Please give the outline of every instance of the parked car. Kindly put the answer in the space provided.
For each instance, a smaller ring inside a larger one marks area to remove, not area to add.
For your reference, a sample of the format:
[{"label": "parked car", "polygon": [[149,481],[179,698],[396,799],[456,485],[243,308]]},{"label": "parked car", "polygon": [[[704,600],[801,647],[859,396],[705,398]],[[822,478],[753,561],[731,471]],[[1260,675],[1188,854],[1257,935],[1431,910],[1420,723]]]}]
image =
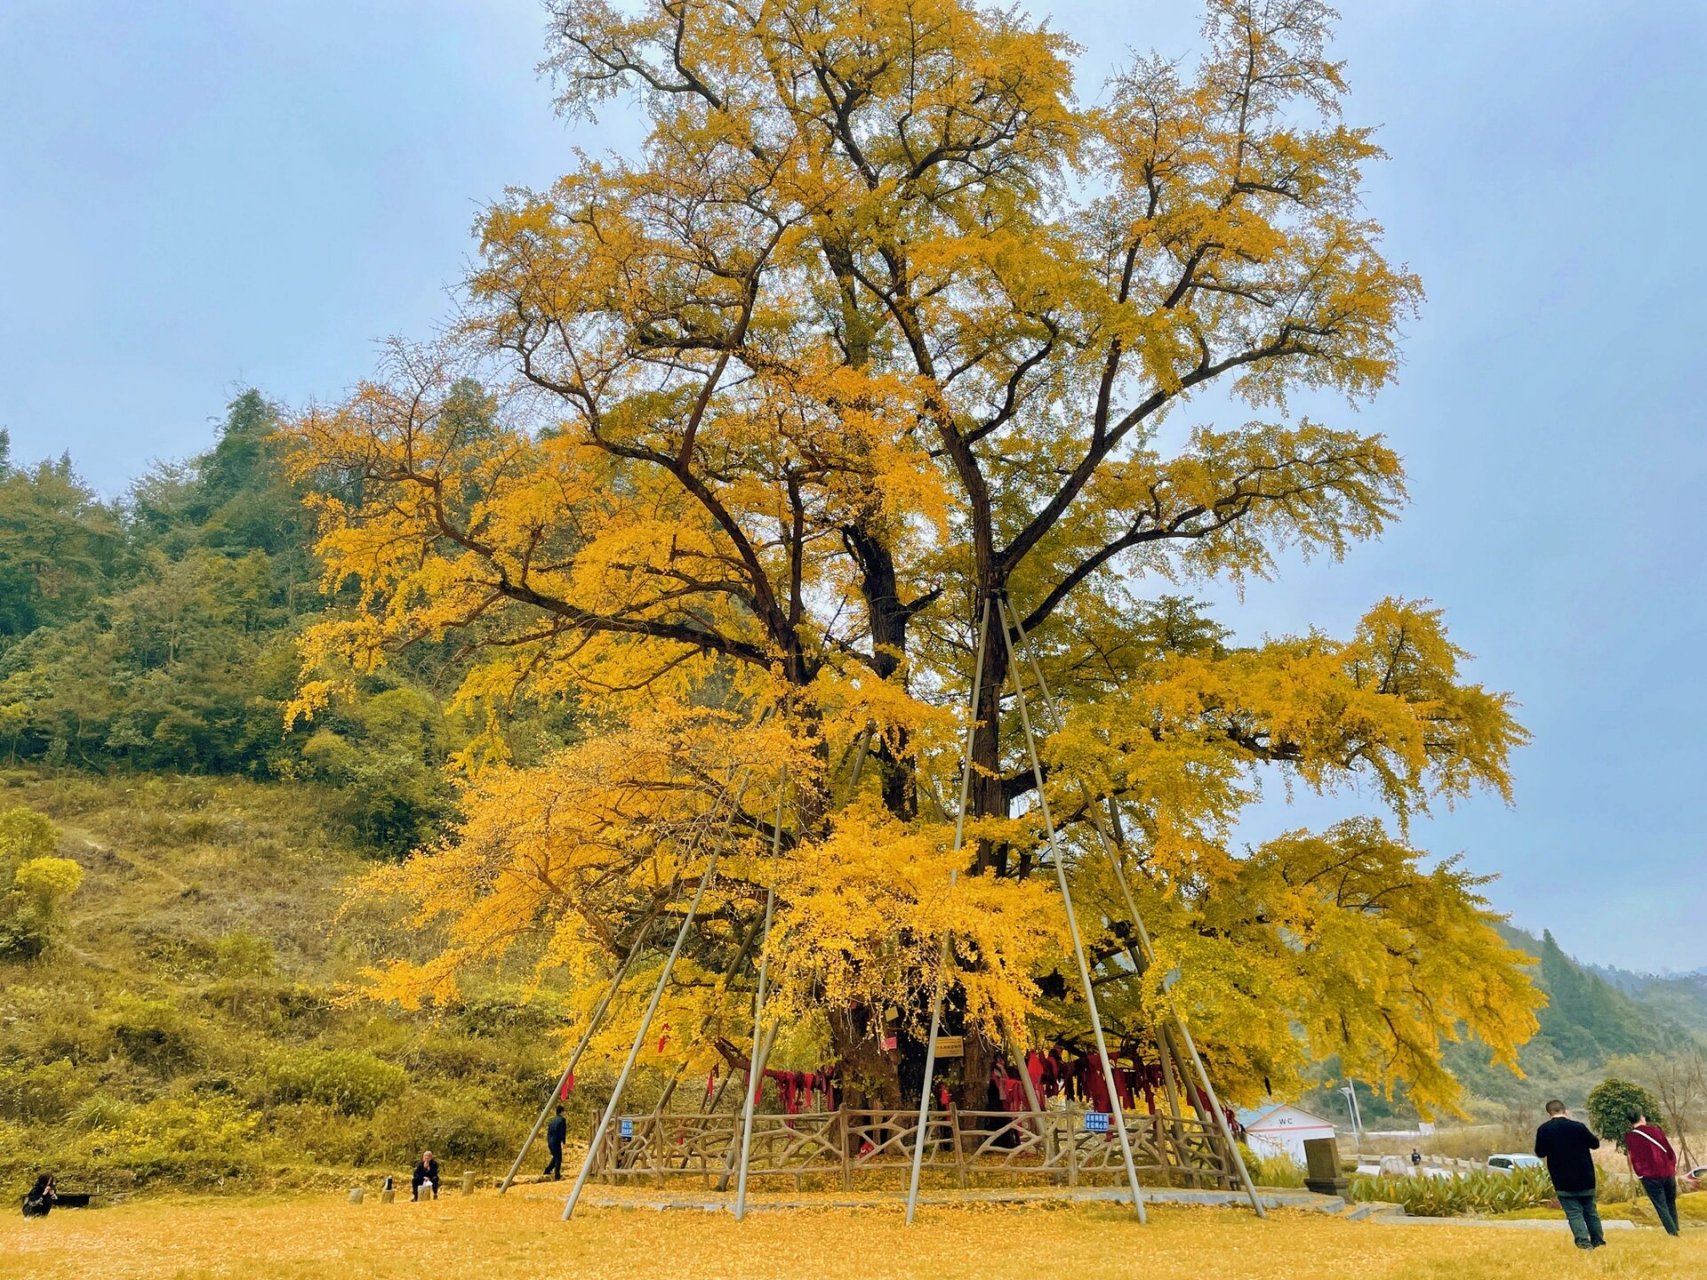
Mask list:
[{"label": "parked car", "polygon": [[1487,1164],[1490,1171],[1509,1173],[1521,1168],[1541,1167],[1543,1161],[1533,1154],[1523,1153],[1500,1153],[1489,1156]]},{"label": "parked car", "polygon": [[1679,1174],[1679,1190],[1689,1192],[1707,1190],[1707,1165],[1701,1165]]}]

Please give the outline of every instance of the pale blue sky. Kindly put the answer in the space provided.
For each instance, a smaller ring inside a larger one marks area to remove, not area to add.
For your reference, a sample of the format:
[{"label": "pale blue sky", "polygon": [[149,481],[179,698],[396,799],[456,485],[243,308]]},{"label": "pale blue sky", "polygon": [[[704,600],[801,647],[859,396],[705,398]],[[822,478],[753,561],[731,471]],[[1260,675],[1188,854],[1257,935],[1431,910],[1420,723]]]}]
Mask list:
[{"label": "pale blue sky", "polygon": [[[1707,281],[1699,228],[1707,190],[1699,133],[1707,115],[1707,4],[1345,0],[1337,52],[1349,62],[1353,121],[1378,123],[1392,159],[1371,173],[1370,208],[1388,227],[1390,252],[1422,273],[1430,299],[1410,334],[1403,378],[1360,417],[1389,435],[1408,460],[1414,502],[1399,528],[1339,564],[1288,565],[1279,582],[1256,586],[1229,617],[1248,636],[1318,624],[1341,633],[1380,595],[1430,596],[1443,607],[1480,680],[1516,693],[1536,741],[1517,761],[1518,807],[1483,799],[1416,830],[1419,841],[1500,874],[1495,903],[1585,958],[1645,968],[1704,966],[1707,678],[1699,654],[1707,637],[1698,492],[1707,469],[1700,386]],[[625,136],[618,109],[602,131],[566,129],[536,75],[543,15],[531,1],[97,3],[92,0],[7,0],[0,4],[0,417],[23,460],[67,449],[97,487],[116,493],[152,459],[200,451],[231,392],[250,383],[287,404],[334,397],[373,366],[376,339],[430,334],[471,251],[470,228],[480,205],[509,185],[543,185],[567,167],[574,142],[597,149]],[[1060,0],[1054,19],[1086,45],[1085,69],[1098,80],[1130,45],[1191,53],[1199,11],[1189,0]],[[1310,803],[1288,822],[1322,821],[1338,808]]]}]

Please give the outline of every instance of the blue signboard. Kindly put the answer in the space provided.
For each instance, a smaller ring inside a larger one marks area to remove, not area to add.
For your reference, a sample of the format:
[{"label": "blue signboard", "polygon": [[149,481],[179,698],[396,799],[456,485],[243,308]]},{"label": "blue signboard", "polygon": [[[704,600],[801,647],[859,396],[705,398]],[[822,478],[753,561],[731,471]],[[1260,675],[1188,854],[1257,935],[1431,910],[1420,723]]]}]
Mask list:
[{"label": "blue signboard", "polygon": [[625,1139],[631,1139],[633,1136],[633,1122],[632,1118],[622,1118],[620,1121],[620,1138]]},{"label": "blue signboard", "polygon": [[1111,1113],[1092,1111],[1084,1114],[1084,1131],[1095,1133],[1107,1133],[1111,1131]]}]

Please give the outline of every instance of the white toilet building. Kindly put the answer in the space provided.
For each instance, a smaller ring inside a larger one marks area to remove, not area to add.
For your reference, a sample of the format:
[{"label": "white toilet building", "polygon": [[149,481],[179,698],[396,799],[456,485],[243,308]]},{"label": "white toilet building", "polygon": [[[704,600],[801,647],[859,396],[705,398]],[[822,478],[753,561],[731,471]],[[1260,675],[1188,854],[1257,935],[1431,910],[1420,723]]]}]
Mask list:
[{"label": "white toilet building", "polygon": [[1291,1104],[1280,1104],[1242,1112],[1239,1117],[1245,1130],[1246,1142],[1254,1154],[1264,1157],[1284,1155],[1300,1165],[1305,1164],[1304,1142],[1309,1139],[1336,1137],[1336,1129],[1333,1123]]}]

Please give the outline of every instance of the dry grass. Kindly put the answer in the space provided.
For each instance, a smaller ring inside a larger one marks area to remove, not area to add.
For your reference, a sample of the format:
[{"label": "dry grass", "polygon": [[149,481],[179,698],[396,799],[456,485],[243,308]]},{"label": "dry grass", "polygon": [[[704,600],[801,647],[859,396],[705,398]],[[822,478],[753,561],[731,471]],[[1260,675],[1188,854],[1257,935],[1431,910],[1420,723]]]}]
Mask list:
[{"label": "dry grass", "polygon": [[207,1280],[214,1278],[444,1277],[471,1280],[572,1276],[580,1280],[740,1277],[744,1280],[882,1280],[886,1277],[954,1277],[1098,1280],[1142,1274],[1146,1280],[1278,1280],[1283,1277],[1356,1276],[1360,1280],[1480,1280],[1572,1270],[1572,1274],[1625,1277],[1707,1273],[1707,1230],[1674,1241],[1656,1232],[1618,1232],[1606,1250],[1579,1257],[1565,1234],[1485,1227],[1369,1225],[1295,1212],[1275,1213],[1264,1223],[1238,1211],[1164,1207],[1142,1228],[1116,1207],[928,1209],[910,1231],[898,1209],[820,1210],[758,1214],[739,1225],[724,1214],[591,1209],[562,1225],[556,1201],[484,1195],[432,1203],[351,1206],[338,1197],[155,1201],[90,1212],[62,1212],[38,1222],[0,1218],[0,1277]]}]

